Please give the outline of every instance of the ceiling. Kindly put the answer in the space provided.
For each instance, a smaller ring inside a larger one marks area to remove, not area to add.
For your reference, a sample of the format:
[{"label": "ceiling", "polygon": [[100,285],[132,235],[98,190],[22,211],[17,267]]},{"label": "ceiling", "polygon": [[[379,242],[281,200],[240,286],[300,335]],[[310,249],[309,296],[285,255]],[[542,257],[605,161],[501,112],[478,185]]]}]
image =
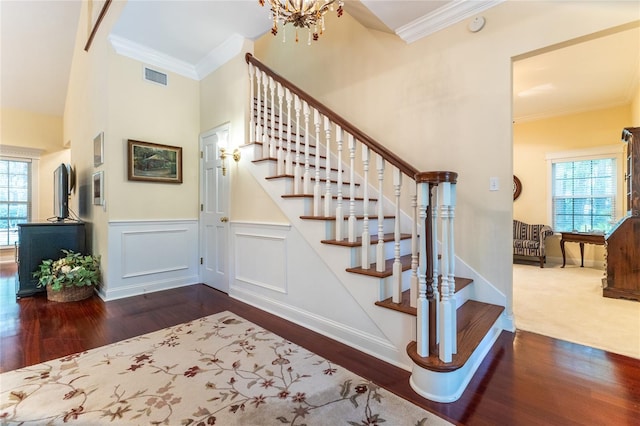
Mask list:
[{"label": "ceiling", "polygon": [[[640,52],[640,29],[635,28],[514,62],[514,120],[531,119],[628,103],[637,87],[640,76],[639,55],[628,52]],[[0,106],[62,116],[81,2],[77,0],[0,0],[1,59]],[[257,0],[171,1],[128,0],[111,33],[112,39],[146,50],[156,57],[163,57],[194,71],[192,78],[200,78],[212,69],[228,44],[235,39],[247,38],[254,40],[270,30],[269,9],[260,7]],[[345,7],[347,12],[367,27],[396,34],[408,44],[454,23],[467,19],[504,0],[471,1],[395,0],[347,0]]]}]

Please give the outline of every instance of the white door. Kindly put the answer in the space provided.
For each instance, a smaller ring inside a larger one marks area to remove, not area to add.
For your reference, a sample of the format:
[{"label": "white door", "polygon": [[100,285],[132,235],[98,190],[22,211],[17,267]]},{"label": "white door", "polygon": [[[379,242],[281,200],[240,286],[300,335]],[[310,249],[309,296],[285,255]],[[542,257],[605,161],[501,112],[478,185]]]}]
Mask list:
[{"label": "white door", "polygon": [[229,231],[228,214],[228,201],[229,176],[222,176],[222,163],[219,157],[219,146],[227,144],[229,132],[229,125],[223,125],[203,134],[200,139],[201,160],[200,165],[200,251],[201,255],[200,275],[203,283],[228,294],[228,235]]}]

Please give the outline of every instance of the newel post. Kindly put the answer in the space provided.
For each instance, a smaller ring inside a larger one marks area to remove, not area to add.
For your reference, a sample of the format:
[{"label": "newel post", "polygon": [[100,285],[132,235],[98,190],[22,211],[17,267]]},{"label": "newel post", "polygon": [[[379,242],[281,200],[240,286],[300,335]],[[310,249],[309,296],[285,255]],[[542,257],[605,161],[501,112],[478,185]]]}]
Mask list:
[{"label": "newel post", "polygon": [[[455,187],[458,173],[442,171],[444,172],[424,172],[416,174],[416,182],[419,188],[419,215],[422,231],[420,236],[419,263],[419,291],[417,305],[418,310],[417,339],[417,352],[422,357],[433,355],[438,356],[444,362],[451,362],[452,355],[456,353],[456,312],[453,294],[455,289],[454,276],[455,256],[453,242],[453,211],[455,204]],[[441,243],[442,251],[441,273],[442,291],[438,292],[438,279],[434,266],[437,260],[437,232],[440,224],[442,239]]]}]

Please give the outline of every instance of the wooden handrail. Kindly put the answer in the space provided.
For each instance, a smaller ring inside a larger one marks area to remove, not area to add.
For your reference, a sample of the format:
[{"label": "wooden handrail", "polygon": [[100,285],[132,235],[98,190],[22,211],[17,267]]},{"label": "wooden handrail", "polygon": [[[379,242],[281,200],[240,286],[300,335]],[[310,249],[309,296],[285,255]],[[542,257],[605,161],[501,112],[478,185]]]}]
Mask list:
[{"label": "wooden handrail", "polygon": [[255,66],[268,74],[299,97],[332,121],[337,124],[348,133],[354,136],[354,138],[366,145],[372,150],[383,157],[387,161],[395,166],[403,173],[411,178],[415,178],[419,171],[411,165],[396,155],[381,144],[370,137],[357,128],[310,95],[285,78],[280,75],[254,57],[251,53],[246,53],[245,57],[247,62]]},{"label": "wooden handrail", "polygon": [[431,171],[429,172],[418,172],[415,176],[416,183],[431,183],[433,184],[444,183],[446,182],[455,184],[457,181],[458,173],[454,172],[446,171]]}]

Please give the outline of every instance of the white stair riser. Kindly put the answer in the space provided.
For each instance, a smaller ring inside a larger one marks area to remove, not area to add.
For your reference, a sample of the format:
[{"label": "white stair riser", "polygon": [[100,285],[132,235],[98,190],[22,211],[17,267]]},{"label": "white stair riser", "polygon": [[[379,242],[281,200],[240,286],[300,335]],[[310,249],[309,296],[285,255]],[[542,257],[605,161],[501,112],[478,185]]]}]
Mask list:
[{"label": "white stair riser", "polygon": [[[314,209],[314,205],[313,198],[309,197],[304,197],[303,215],[308,216],[313,215]],[[363,207],[363,200],[355,200],[355,216],[361,216],[364,214]],[[348,216],[350,212],[350,201],[343,198],[342,207],[343,216]],[[334,216],[338,205],[338,199],[332,198],[330,210]],[[375,209],[376,203],[369,201],[369,217],[373,216],[377,214]],[[320,211],[324,213],[324,196],[321,199]]]},{"label": "white stair riser", "polygon": [[[362,246],[350,248],[350,267],[359,267],[361,262]],[[385,259],[393,258],[395,254],[395,241],[389,241],[384,243],[384,247]],[[411,239],[400,240],[400,256],[411,254]],[[372,265],[376,262],[377,250],[377,243],[371,245],[368,256],[368,258]]]},{"label": "white stair riser", "polygon": [[[327,221],[325,225],[326,233],[326,239],[335,239],[335,221]],[[383,221],[383,227],[384,233],[389,233],[394,231],[394,218],[385,218]],[[377,227],[378,225],[378,221],[377,217],[369,217],[369,235],[375,235],[378,231]],[[358,220],[356,223],[356,235],[357,237],[361,236],[364,224],[364,220]],[[348,227],[348,224],[345,218],[344,224],[345,234],[345,238]]]}]

